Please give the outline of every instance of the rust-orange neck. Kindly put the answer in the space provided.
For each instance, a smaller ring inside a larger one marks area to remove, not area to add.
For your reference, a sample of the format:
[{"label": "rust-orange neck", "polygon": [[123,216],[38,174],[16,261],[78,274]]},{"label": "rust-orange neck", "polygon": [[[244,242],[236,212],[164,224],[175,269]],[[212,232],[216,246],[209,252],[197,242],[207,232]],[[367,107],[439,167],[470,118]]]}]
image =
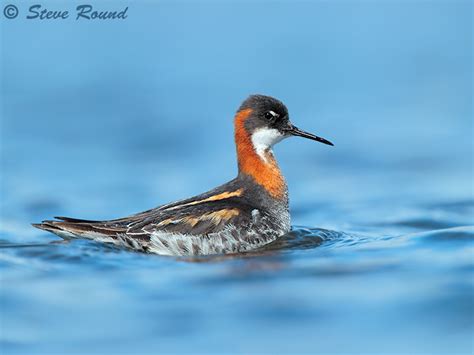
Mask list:
[{"label": "rust-orange neck", "polygon": [[237,153],[239,172],[243,173],[252,177],[257,183],[263,187],[275,198],[279,199],[285,197],[286,183],[274,158],[272,153],[268,151],[265,161],[257,154],[252,143],[250,135],[245,127],[245,122],[252,113],[252,109],[245,109],[238,112],[235,117],[235,140],[237,149]]}]

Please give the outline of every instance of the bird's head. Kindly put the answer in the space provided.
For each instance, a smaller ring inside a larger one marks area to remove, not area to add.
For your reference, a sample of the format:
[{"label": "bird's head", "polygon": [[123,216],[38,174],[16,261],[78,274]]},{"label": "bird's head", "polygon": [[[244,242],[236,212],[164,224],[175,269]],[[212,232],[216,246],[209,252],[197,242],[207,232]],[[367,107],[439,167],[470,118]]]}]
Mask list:
[{"label": "bird's head", "polygon": [[282,102],[270,96],[258,95],[251,95],[243,102],[238,111],[236,117],[236,131],[244,129],[250,138],[256,151],[264,151],[269,149],[275,144],[288,137],[297,136],[317,141],[332,146],[333,144],[325,139],[302,130],[293,125],[290,120],[287,108]]}]

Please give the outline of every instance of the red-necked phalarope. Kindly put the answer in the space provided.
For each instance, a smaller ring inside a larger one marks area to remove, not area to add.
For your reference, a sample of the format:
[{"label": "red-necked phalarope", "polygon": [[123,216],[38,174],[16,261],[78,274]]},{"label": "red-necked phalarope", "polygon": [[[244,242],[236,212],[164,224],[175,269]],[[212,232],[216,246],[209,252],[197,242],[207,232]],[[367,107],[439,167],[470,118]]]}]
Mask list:
[{"label": "red-necked phalarope", "polygon": [[85,238],[121,245],[142,251],[168,255],[201,255],[242,252],[257,248],[269,243],[290,231],[290,221],[287,186],[272,152],[272,146],[283,139],[292,136],[298,136],[311,139],[325,144],[334,145],[329,141],[299,129],[290,122],[287,109],[283,103],[274,98],[261,95],[252,95],[243,102],[235,116],[235,138],[238,162],[238,176],[231,181],[208,192],[191,198],[168,204],[124,218],[102,221],[96,221],[62,217],[54,217],[59,220],[47,220],[33,226],[56,234],[66,239],[73,238]]}]

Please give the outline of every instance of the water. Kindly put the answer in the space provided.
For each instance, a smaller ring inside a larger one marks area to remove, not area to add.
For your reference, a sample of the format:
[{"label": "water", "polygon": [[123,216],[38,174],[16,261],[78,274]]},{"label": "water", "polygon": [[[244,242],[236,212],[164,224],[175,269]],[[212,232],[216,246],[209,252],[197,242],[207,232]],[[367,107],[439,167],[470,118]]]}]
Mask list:
[{"label": "water", "polygon": [[[21,18],[0,22],[2,71],[0,241],[0,352],[5,353],[114,353],[227,352],[254,353],[349,352],[472,353],[474,324],[474,230],[472,72],[472,1],[403,2],[291,2],[223,3],[151,2],[113,3],[130,7],[127,23],[31,22]],[[280,143],[274,151],[289,184],[293,232],[263,249],[242,255],[192,258],[174,258],[132,252],[89,241],[64,242],[58,237],[32,228],[29,223],[59,215],[90,219],[115,218],[205,191],[234,177],[235,170],[231,117],[242,98],[256,92],[274,95],[286,102],[295,125],[335,142],[334,148],[296,138]],[[68,6],[69,2],[43,2],[44,7]],[[237,25],[244,17],[248,25]],[[111,6],[99,1],[96,6]]]}]

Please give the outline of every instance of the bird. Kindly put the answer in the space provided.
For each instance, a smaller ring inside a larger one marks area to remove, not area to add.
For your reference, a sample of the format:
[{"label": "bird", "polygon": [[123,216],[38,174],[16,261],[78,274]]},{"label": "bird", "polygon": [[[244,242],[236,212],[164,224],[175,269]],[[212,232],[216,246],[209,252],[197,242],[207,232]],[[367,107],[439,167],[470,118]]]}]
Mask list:
[{"label": "bird", "polygon": [[193,197],[170,203],[122,218],[107,220],[88,220],[65,217],[57,217],[53,220],[46,220],[32,226],[56,234],[64,239],[83,238],[108,243],[142,252],[173,256],[192,256],[245,253],[262,247],[280,238],[291,230],[288,189],[287,184],[275,158],[272,148],[275,144],[288,137],[298,136],[333,146],[330,141],[297,128],[290,120],[287,107],[278,99],[265,95],[255,94],[245,99],[238,109],[234,117],[234,132],[237,157],[238,173],[236,178],[209,191]]}]

